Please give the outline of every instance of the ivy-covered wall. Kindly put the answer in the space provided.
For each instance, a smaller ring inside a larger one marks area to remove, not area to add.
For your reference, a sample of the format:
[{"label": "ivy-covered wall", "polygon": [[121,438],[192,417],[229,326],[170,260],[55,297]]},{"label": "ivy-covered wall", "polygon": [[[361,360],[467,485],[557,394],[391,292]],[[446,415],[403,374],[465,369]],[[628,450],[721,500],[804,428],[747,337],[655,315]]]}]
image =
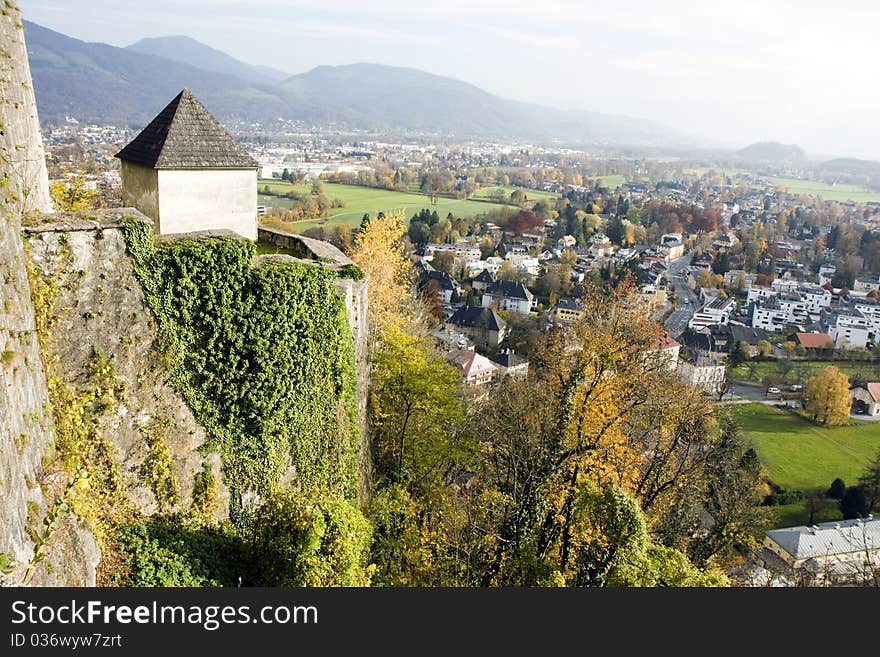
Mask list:
[{"label": "ivy-covered wall", "polygon": [[139,221],[127,221],[123,229],[135,271],[157,323],[158,348],[165,357],[173,386],[186,400],[222,457],[224,478],[231,491],[231,511],[249,493],[264,494],[277,484],[308,489],[325,489],[350,498],[356,497],[358,436],[354,355],[345,306],[336,291],[334,273],[317,264],[267,261],[256,267],[251,264],[255,248],[254,243],[229,237],[208,237],[157,242],[149,225]]}]

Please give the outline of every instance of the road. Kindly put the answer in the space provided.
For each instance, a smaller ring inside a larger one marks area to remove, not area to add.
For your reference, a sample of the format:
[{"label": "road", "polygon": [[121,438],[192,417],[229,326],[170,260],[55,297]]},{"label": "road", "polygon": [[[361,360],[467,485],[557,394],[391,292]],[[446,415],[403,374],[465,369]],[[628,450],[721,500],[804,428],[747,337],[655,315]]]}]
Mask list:
[{"label": "road", "polygon": [[[674,292],[679,302],[679,307],[671,313],[663,326],[672,338],[677,339],[687,328],[688,323],[694,312],[698,299],[696,295],[688,288],[687,277],[680,277],[679,274],[686,271],[691,262],[692,256],[689,254],[671,262],[668,269],[667,278],[672,284]],[[683,303],[686,298],[690,303]]]}]

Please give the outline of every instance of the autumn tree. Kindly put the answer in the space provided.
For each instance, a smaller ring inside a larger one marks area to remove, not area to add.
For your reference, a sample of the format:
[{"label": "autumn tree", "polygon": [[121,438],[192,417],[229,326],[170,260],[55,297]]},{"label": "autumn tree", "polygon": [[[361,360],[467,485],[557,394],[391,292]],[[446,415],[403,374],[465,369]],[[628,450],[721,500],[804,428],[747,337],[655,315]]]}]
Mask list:
[{"label": "autumn tree", "polygon": [[402,213],[390,213],[366,218],[355,238],[355,247],[351,255],[352,260],[363,270],[369,282],[368,315],[374,332],[385,326],[405,326],[410,299],[410,290],[414,277],[414,270],[402,247],[402,239],[406,231]]},{"label": "autumn tree", "polygon": [[438,270],[453,274],[453,271],[455,263],[455,257],[453,253],[448,251],[435,251],[431,263],[434,268]]},{"label": "autumn tree", "polygon": [[820,422],[824,425],[833,426],[848,424],[850,407],[849,382],[847,375],[834,366],[828,366],[808,379],[805,388],[805,410],[814,422]]},{"label": "autumn tree", "polygon": [[57,210],[64,212],[78,212],[90,209],[96,196],[96,192],[88,188],[84,174],[80,172],[65,181],[55,181],[50,186],[50,194]]}]

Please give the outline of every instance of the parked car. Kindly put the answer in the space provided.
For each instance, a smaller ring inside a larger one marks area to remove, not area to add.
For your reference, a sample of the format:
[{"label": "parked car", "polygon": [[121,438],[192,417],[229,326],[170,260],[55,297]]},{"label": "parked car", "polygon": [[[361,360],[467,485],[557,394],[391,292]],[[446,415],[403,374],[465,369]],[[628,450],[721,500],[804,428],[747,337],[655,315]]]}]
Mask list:
[{"label": "parked car", "polygon": [[803,385],[799,384],[793,384],[788,388],[793,392],[798,392],[803,390]]},{"label": "parked car", "polygon": [[767,389],[767,394],[781,394],[781,390],[777,387],[771,387]]}]

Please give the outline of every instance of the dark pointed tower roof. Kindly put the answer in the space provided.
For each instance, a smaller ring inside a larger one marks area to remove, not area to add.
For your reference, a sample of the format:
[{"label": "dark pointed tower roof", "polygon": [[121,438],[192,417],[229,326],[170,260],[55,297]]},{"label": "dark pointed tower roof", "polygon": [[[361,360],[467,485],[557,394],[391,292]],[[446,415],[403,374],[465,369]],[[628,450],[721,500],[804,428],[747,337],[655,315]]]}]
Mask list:
[{"label": "dark pointed tower roof", "polygon": [[258,164],[233,138],[188,89],[183,89],[136,137],[115,156],[121,160],[156,169],[256,169]]}]

